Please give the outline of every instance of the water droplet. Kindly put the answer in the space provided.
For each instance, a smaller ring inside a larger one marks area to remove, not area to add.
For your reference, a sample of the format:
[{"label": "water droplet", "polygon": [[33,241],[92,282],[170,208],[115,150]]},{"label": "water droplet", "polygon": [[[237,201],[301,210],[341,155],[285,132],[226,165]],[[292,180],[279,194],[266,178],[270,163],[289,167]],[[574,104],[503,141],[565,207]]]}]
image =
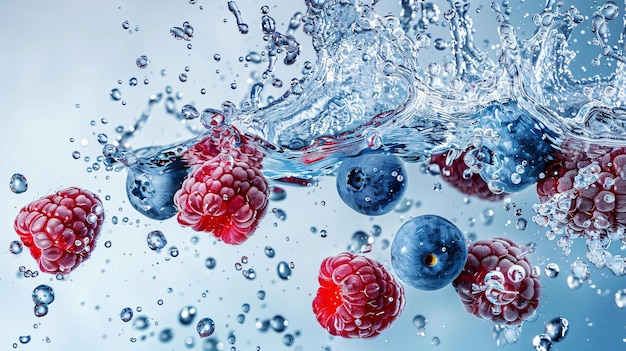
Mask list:
[{"label": "water droplet", "polygon": [[547,277],[553,278],[557,277],[560,271],[558,264],[554,263],[551,263],[547,264],[544,270],[545,273]]},{"label": "water droplet", "polygon": [[179,74],[179,80],[182,82],[186,82],[188,78],[188,77],[186,73],[183,73]]},{"label": "water droplet", "polygon": [[19,194],[23,193],[27,190],[28,186],[28,182],[24,175],[18,173],[14,173],[11,178],[9,183],[10,187],[10,190],[14,193]]},{"label": "water droplet", "polygon": [[133,312],[132,308],[129,307],[123,308],[120,313],[120,319],[124,322],[129,322],[133,317]]},{"label": "water droplet", "polygon": [[534,347],[536,351],[550,351],[552,344],[551,340],[549,336],[545,334],[540,334],[542,335],[537,335],[533,338],[532,342]]},{"label": "water droplet", "polygon": [[292,271],[287,262],[282,261],[278,263],[277,268],[277,272],[279,277],[283,280],[289,280],[291,277]]},{"label": "water droplet", "polygon": [[284,210],[276,208],[272,209],[272,211],[277,218],[282,221],[285,221],[286,219],[286,213]]},{"label": "water droplet", "polygon": [[264,250],[265,253],[267,257],[272,258],[275,256],[275,250],[270,246],[266,246]]},{"label": "water droplet", "polygon": [[197,312],[194,306],[186,306],[181,309],[181,310],[178,317],[180,323],[184,325],[188,325],[192,323],[196,315]]},{"label": "water droplet", "polygon": [[24,336],[20,336],[19,338],[19,342],[23,344],[27,344],[31,339],[32,338],[28,335]]},{"label": "water droplet", "polygon": [[138,316],[133,322],[133,327],[137,330],[144,330],[148,328],[149,326],[149,322],[148,317],[144,316]]},{"label": "water droplet", "polygon": [[151,250],[156,251],[161,250],[167,243],[166,237],[165,236],[161,231],[157,230],[153,231],[151,231],[147,236],[147,242],[148,246]]},{"label": "water droplet", "polygon": [[259,290],[257,293],[257,297],[259,300],[263,300],[265,298],[266,294],[264,290]]},{"label": "water droplet", "polygon": [[54,301],[55,297],[54,290],[49,286],[43,284],[38,286],[33,290],[32,295],[33,302],[37,305],[44,304],[50,304]]},{"label": "water droplet", "polygon": [[575,277],[570,275],[570,276],[567,277],[567,284],[570,289],[577,289],[581,287],[582,285],[582,281],[579,279],[575,278]]},{"label": "water droplet", "polygon": [[283,344],[286,346],[292,346],[294,342],[294,336],[290,334],[285,334],[283,337]]},{"label": "water droplet", "polygon": [[168,328],[164,329],[159,333],[159,340],[162,342],[168,342],[172,340],[174,336],[174,333],[172,329]]},{"label": "water droplet", "polygon": [[196,108],[192,105],[188,104],[184,105],[181,111],[181,114],[185,119],[190,120],[198,118],[200,115]]},{"label": "water droplet", "polygon": [[545,334],[550,337],[551,341],[558,342],[565,338],[568,331],[569,323],[567,319],[562,317],[556,317],[548,322],[545,326]]},{"label": "water droplet", "polygon": [[42,317],[46,315],[47,315],[49,309],[47,304],[43,303],[44,304],[36,304],[34,308],[34,313],[36,317]]},{"label": "water droplet", "polygon": [[216,265],[216,261],[215,258],[211,257],[208,257],[205,261],[205,266],[209,269],[214,269]]},{"label": "water droplet", "polygon": [[420,314],[421,315],[416,315],[413,319],[413,323],[416,328],[424,327],[427,325],[428,321],[428,319],[424,316]]},{"label": "water droplet", "polygon": [[10,243],[9,249],[12,254],[19,254],[21,253],[23,249],[23,245],[21,241],[19,240],[15,240]]},{"label": "water droplet", "polygon": [[618,308],[622,308],[626,307],[626,288],[624,289],[618,290],[615,294],[615,302]]},{"label": "water droplet", "polygon": [[512,265],[508,270],[507,274],[507,278],[512,282],[517,283],[521,282],[526,276],[527,273],[523,267],[519,265]]},{"label": "water droplet", "polygon": [[115,88],[110,91],[110,96],[112,100],[117,101],[121,100],[122,96],[122,94],[120,90],[116,88]]},{"label": "water droplet", "polygon": [[436,336],[432,338],[431,343],[434,346],[439,346],[441,342],[439,337]]},{"label": "water droplet", "polygon": [[516,223],[516,228],[519,230],[524,230],[527,228],[527,224],[528,224],[527,220],[523,218],[519,218]]},{"label": "water droplet", "polygon": [[282,332],[287,329],[288,324],[288,320],[283,317],[283,316],[279,315],[275,315],[270,321],[270,326],[274,331],[278,332]]},{"label": "water droplet", "polygon": [[215,330],[215,324],[213,320],[209,318],[203,318],[198,322],[197,327],[197,331],[201,338],[207,337],[213,334]]},{"label": "water droplet", "polygon": [[130,28],[130,24],[129,24],[128,20],[126,20],[122,22],[122,28],[127,30],[128,29]]},{"label": "water droplet", "polygon": [[140,69],[144,69],[148,66],[149,62],[149,61],[147,57],[148,56],[142,55],[136,59],[136,64]]}]

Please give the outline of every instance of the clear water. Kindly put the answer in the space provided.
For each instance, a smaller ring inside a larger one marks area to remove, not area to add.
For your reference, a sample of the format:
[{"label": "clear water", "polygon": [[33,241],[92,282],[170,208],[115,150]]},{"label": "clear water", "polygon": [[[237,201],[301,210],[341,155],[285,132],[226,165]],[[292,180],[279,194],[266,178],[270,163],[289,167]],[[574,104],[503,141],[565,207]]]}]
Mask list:
[{"label": "clear water", "polygon": [[[350,1],[307,1],[276,1],[265,4],[242,0],[158,5],[148,2],[95,5],[68,3],[54,9],[64,15],[51,20],[47,3],[32,8],[17,4],[0,5],[8,20],[0,24],[8,35],[2,71],[7,89],[2,95],[6,126],[2,143],[8,156],[1,174],[7,181],[17,172],[28,178],[28,190],[17,194],[6,186],[1,221],[5,240],[0,281],[6,327],[0,338],[3,347],[80,350],[87,344],[99,349],[294,350],[336,350],[421,348],[458,349],[475,339],[477,349],[530,349],[547,324],[562,316],[568,321],[569,333],[552,349],[621,349],[625,344],[623,311],[615,296],[624,289],[624,279],[585,263],[585,242],[574,242],[567,257],[532,219],[537,198],[532,186],[496,204],[467,198],[420,168],[431,152],[488,144],[493,133],[480,127],[481,110],[493,104],[514,105],[542,129],[553,148],[570,139],[607,145],[626,145],[623,39],[624,9],[609,2],[555,2],[507,1],[494,3],[397,1],[384,0],[374,6]],[[321,259],[345,251],[361,251],[389,267],[389,245],[395,232],[408,217],[433,212],[452,220],[470,239],[507,236],[520,243],[535,242],[538,250],[529,258],[541,273],[543,292],[538,316],[519,330],[501,329],[465,313],[452,287],[433,293],[407,289],[407,308],[391,329],[371,341],[330,338],[316,323],[310,307]],[[225,114],[227,123],[256,138],[265,151],[264,172],[270,178],[293,176],[311,179],[309,187],[283,186],[287,197],[277,196],[256,234],[245,245],[229,248],[201,233],[181,228],[172,220],[155,222],[132,209],[125,195],[126,167],[155,158],[163,160],[182,151],[204,132],[203,110]],[[70,184],[87,188],[102,196],[107,218],[99,245],[88,262],[65,278],[40,274],[26,250],[16,254],[12,224],[16,212],[29,201]],[[373,218],[352,213],[336,195],[332,170],[343,157],[383,148],[404,157],[410,172],[407,200],[391,214]],[[54,289],[55,302],[44,317],[35,317],[30,295],[41,283]],[[192,305],[196,320],[183,324],[179,314]],[[151,246],[148,235],[156,230],[168,239]],[[625,254],[618,237],[608,249],[613,255]]]}]

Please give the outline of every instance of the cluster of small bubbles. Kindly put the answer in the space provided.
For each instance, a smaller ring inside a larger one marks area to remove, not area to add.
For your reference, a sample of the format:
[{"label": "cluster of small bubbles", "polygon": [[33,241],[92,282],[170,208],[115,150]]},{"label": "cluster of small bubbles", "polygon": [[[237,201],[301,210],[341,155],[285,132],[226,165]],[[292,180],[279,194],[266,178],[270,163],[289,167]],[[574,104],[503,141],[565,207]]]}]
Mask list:
[{"label": "cluster of small bubbles", "polygon": [[275,250],[270,246],[265,246],[264,251],[265,255],[269,258],[273,258],[275,255]]},{"label": "cluster of small bubbles", "polygon": [[162,249],[167,243],[167,241],[165,236],[162,232],[158,230],[155,230],[148,233],[147,238],[146,240],[149,248],[154,251],[158,251]]},{"label": "cluster of small bubbles", "polygon": [[209,318],[202,318],[198,323],[196,328],[198,333],[201,338],[207,337],[213,334],[215,330],[215,324],[213,320]]},{"label": "cluster of small bubbles", "polygon": [[546,276],[552,278],[553,278],[557,277],[560,271],[558,264],[554,263],[551,263],[547,264],[544,270]]},{"label": "cluster of small bubbles", "polygon": [[11,242],[9,246],[9,251],[13,254],[19,254],[21,253],[23,249],[23,245],[21,241],[19,240],[15,240]]},{"label": "cluster of small bubbles", "polygon": [[624,289],[618,290],[615,294],[615,304],[616,304],[618,308],[622,308],[626,307],[626,288]]},{"label": "cluster of small bubbles", "polygon": [[133,312],[132,308],[129,307],[123,308],[120,313],[120,319],[124,322],[129,322],[133,317]]},{"label": "cluster of small bubbles", "polygon": [[284,221],[286,220],[286,212],[283,210],[278,208],[274,208],[273,207],[272,212],[279,220]]},{"label": "cluster of small bubbles", "polygon": [[280,279],[284,280],[288,280],[290,279],[292,274],[292,270],[289,264],[283,261],[282,261],[278,263],[277,268],[277,273]]},{"label": "cluster of small bubbles", "polygon": [[159,334],[159,340],[164,343],[168,342],[172,340],[174,336],[174,333],[172,329],[170,328],[164,328]]},{"label": "cluster of small bubbles", "polygon": [[191,306],[186,306],[181,309],[181,310],[178,315],[178,319],[180,323],[184,325],[188,325],[192,323],[195,317],[197,312],[195,307]]},{"label": "cluster of small bubbles", "polygon": [[24,193],[27,189],[28,188],[28,184],[27,180],[24,175],[23,175],[19,173],[14,173],[11,177],[9,185],[12,192],[18,194]]},{"label": "cluster of small bubbles", "polygon": [[586,280],[589,278],[590,274],[590,270],[588,265],[583,261],[579,259],[575,261],[570,265],[570,266],[573,277],[581,281],[581,282]]},{"label": "cluster of small bubbles", "polygon": [[144,55],[140,55],[136,60],[136,64],[140,69],[144,69],[148,66],[149,62],[148,57]]},{"label": "cluster of small bubbles", "polygon": [[180,27],[173,27],[170,29],[170,33],[175,39],[180,40],[190,41],[193,36],[194,29],[188,21],[184,22],[182,28]]},{"label": "cluster of small bubbles", "polygon": [[143,330],[147,329],[149,326],[149,321],[148,317],[144,316],[140,316],[133,320],[133,326],[135,329],[140,331]]},{"label": "cluster of small bubbles", "polygon": [[214,269],[216,266],[216,259],[212,257],[208,257],[205,261],[205,264],[206,268],[210,269]]}]

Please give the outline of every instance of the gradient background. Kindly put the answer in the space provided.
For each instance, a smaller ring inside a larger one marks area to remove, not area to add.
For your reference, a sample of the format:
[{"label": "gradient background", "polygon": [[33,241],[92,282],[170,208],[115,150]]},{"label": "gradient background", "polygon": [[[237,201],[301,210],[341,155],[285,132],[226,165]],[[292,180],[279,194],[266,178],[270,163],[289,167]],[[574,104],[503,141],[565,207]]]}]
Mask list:
[{"label": "gradient background", "polygon": [[[146,107],[149,96],[172,89],[177,111],[188,102],[199,108],[219,106],[224,99],[239,103],[265,65],[238,61],[250,52],[266,50],[259,27],[262,5],[268,5],[280,31],[284,31],[293,12],[305,10],[303,1],[236,1],[251,32],[241,36],[226,1],[162,1],[57,2],[12,0],[0,2],[0,81],[4,85],[0,94],[0,147],[4,151],[0,177],[6,184],[0,191],[0,302],[1,318],[0,349],[47,350],[211,350],[195,330],[196,321],[208,316],[216,322],[217,349],[259,350],[497,350],[490,323],[466,314],[451,286],[432,293],[406,288],[406,309],[390,330],[371,340],[346,340],[330,337],[317,323],[311,310],[320,260],[345,250],[356,230],[370,231],[374,224],[383,228],[369,256],[390,267],[388,243],[406,218],[427,213],[439,214],[455,222],[463,232],[482,238],[506,236],[520,243],[535,242],[539,248],[529,259],[542,270],[542,298],[537,320],[526,324],[518,344],[505,346],[510,350],[532,350],[531,338],[543,332],[545,322],[560,316],[570,320],[570,334],[552,350],[623,349],[626,345],[626,310],[616,307],[614,293],[626,287],[626,278],[616,278],[606,270],[592,270],[591,278],[574,291],[566,285],[570,262],[585,255],[584,242],[578,240],[568,258],[532,222],[531,205],[538,200],[533,189],[508,197],[508,212],[503,203],[488,203],[473,199],[469,201],[444,183],[441,192],[432,190],[438,178],[420,173],[418,165],[408,165],[409,185],[407,196],[416,203],[405,213],[394,212],[375,218],[355,214],[336,195],[334,178],[322,178],[314,188],[287,187],[287,199],[271,203],[269,207],[286,211],[285,221],[269,212],[255,235],[242,246],[230,247],[178,225],[175,220],[155,221],[143,217],[130,206],[125,195],[125,172],[87,171],[101,151],[95,135],[105,133],[113,140],[116,125],[130,126]],[[24,278],[17,268],[38,269],[26,249],[19,255],[9,253],[9,243],[16,239],[12,222],[19,209],[30,201],[69,186],[80,186],[97,193],[104,199],[106,218],[100,240],[90,260],[62,281],[41,272],[36,278]],[[145,129],[131,141],[133,147],[168,144],[188,139],[193,135],[165,109],[163,102],[156,106]],[[476,40],[497,59],[497,22],[486,4],[475,17]],[[300,71],[305,60],[314,60],[309,39],[298,30],[296,34],[304,53],[293,68],[279,64],[275,74],[285,83],[282,89],[267,87],[265,94],[280,96]],[[530,18],[543,7],[538,1],[510,1],[519,38],[527,38],[535,28]],[[57,294],[47,316],[38,319],[33,313],[32,290],[40,284],[49,284]],[[574,64],[587,67],[588,76],[610,69],[605,66],[591,72],[589,63],[599,49],[589,45],[590,35],[587,27],[576,44],[582,52]],[[285,332],[258,332],[254,322],[280,314],[290,321]],[[118,314],[124,307],[134,308],[136,317],[146,316],[150,323],[143,331],[121,321]],[[169,243],[159,254],[148,249],[145,239],[149,231],[163,230]],[[188,20],[196,30],[190,43],[173,39],[168,30]],[[27,193],[13,194],[7,186],[12,173],[23,173],[30,183]],[[178,322],[178,311],[190,304],[199,311],[193,323],[187,327]],[[280,280],[275,269],[280,261],[293,262],[295,268],[289,281]],[[234,266],[244,255],[249,258],[243,269],[255,268],[257,279],[248,281]],[[380,14],[400,13],[397,1],[383,0],[376,8]],[[417,335],[412,319],[418,313],[428,318],[425,336]],[[557,278],[546,278],[542,269],[551,261],[562,267]],[[517,208],[530,225],[524,231],[515,229]],[[426,64],[449,52],[424,52],[420,64]],[[589,16],[598,4],[580,0],[579,10]],[[174,337],[167,343],[159,342],[159,332],[170,327]],[[151,60],[147,69],[139,69],[134,62],[142,54]],[[494,209],[493,223],[487,225],[481,217],[486,209]],[[122,101],[112,101],[108,94],[114,87],[122,91]],[[244,303],[251,305],[243,323],[236,321]],[[203,265],[207,256],[217,259],[217,268],[209,270]],[[277,256],[269,259],[264,253],[265,245],[273,246]],[[292,346],[283,345],[284,334],[296,336]],[[178,247],[179,256],[169,257],[169,247]],[[23,345],[17,339],[30,334],[31,342]],[[189,66],[187,82],[177,79]],[[432,32],[447,35],[446,28],[432,28]],[[264,301],[256,297],[259,289],[267,292]],[[134,87],[127,84],[133,76],[140,82]],[[82,153],[79,161],[72,158],[73,150]],[[237,337],[234,345],[228,341],[231,331]],[[432,337],[440,338],[440,346],[431,345]],[[437,1],[443,13],[449,3]],[[212,58],[217,52],[222,58],[218,63]],[[322,229],[328,232],[326,239],[319,236]],[[130,30],[121,28],[127,19]]]}]

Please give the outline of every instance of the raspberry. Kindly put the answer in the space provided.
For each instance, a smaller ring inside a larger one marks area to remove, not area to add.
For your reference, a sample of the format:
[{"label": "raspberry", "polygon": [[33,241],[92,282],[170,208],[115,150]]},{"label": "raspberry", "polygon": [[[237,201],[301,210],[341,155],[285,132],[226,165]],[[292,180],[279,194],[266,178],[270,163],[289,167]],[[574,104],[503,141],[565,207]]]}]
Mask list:
[{"label": "raspberry", "polygon": [[550,227],[549,236],[565,234],[558,242],[565,254],[569,254],[573,239],[580,237],[587,239],[587,258],[599,268],[607,266],[618,276],[626,274],[626,259],[618,255],[613,256],[605,250],[613,240],[620,241],[625,239],[626,221],[626,147],[603,147],[594,145],[588,146],[576,145],[572,142],[566,142],[561,150],[547,166],[544,178],[537,182],[537,191],[541,204],[534,207],[537,214],[535,220],[538,224]]},{"label": "raspberry", "polygon": [[510,240],[505,238],[496,238],[488,240],[480,240],[468,246],[468,259],[462,272],[452,283],[460,297],[466,311],[480,318],[492,321],[497,324],[518,325],[533,315],[539,304],[540,285],[539,278],[532,269],[530,263],[525,256],[528,252],[526,247],[521,247]]},{"label": "raspberry", "polygon": [[[269,185],[267,180],[260,171],[261,165],[262,153],[250,144],[245,143],[237,147],[229,144],[224,144],[224,148],[218,155],[211,157],[214,152],[192,154],[188,159],[193,160],[191,173],[174,196],[174,201],[179,211],[177,218],[180,224],[190,226],[197,231],[211,232],[216,238],[230,244],[241,244],[251,236],[266,212],[268,203],[269,191]],[[216,150],[205,144],[189,150]],[[202,143],[210,143],[215,142],[206,140]]]},{"label": "raspberry", "polygon": [[401,313],[405,305],[404,292],[402,285],[379,263],[366,257],[345,252],[333,257],[328,257],[322,262],[318,279],[320,286],[312,304],[314,312],[318,321],[330,334],[347,338],[368,338],[378,335],[392,323]]},{"label": "raspberry", "polygon": [[102,204],[99,198],[90,192],[76,187],[69,187],[35,201],[21,209],[14,222],[14,227],[21,240],[30,250],[31,254],[37,261],[41,270],[47,273],[69,273],[89,257],[95,246],[104,217]]},{"label": "raspberry", "polygon": [[498,201],[504,198],[505,193],[496,194],[491,191],[486,183],[478,173],[472,173],[464,161],[464,156],[469,149],[464,151],[455,159],[450,162],[451,151],[431,155],[430,164],[435,164],[439,166],[440,174],[444,181],[457,189],[466,195],[475,196],[483,200]]}]

